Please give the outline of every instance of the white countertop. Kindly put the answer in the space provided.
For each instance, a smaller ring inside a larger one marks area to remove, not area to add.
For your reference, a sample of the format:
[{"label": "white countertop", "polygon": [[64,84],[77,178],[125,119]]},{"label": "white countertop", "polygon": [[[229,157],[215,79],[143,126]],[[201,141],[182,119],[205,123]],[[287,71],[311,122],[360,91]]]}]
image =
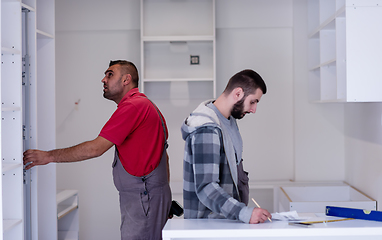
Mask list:
[{"label": "white countertop", "polygon": [[[163,230],[163,239],[167,240],[174,239],[237,239],[241,238],[250,239],[258,239],[271,237],[276,238],[295,239],[295,237],[325,237],[325,239],[343,239],[366,239],[382,239],[382,222],[362,220],[358,219],[326,223],[317,223],[310,227],[290,226],[287,221],[279,221],[267,222],[259,224],[247,224],[237,221],[222,219],[170,219],[166,224]],[[318,219],[340,219],[342,218],[320,216]],[[317,220],[315,219],[309,219],[308,221]]]}]

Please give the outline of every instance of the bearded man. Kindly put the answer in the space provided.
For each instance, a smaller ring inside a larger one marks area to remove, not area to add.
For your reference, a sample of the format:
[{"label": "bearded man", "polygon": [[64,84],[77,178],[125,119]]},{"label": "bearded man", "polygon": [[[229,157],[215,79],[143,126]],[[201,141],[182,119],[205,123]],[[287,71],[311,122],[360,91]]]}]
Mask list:
[{"label": "bearded man", "polygon": [[242,157],[243,144],[236,120],[242,118],[247,114],[256,112],[257,105],[267,90],[265,83],[259,74],[252,70],[244,70],[234,75],[229,81],[223,93],[215,100],[203,102],[186,118],[181,127],[182,136],[185,141],[185,147],[183,177],[184,218],[188,219],[207,218],[223,218],[237,220],[246,223],[264,223],[271,215],[266,209],[248,207],[249,191],[248,180],[248,173],[243,170]]}]

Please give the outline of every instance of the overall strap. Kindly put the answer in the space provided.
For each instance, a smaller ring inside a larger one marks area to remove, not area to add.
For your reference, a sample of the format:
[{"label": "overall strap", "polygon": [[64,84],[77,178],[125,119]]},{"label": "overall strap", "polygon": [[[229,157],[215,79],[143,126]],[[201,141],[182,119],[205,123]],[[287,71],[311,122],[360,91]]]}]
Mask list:
[{"label": "overall strap", "polygon": [[140,97],[145,98],[150,101],[155,108],[161,120],[162,125],[164,133],[165,145],[167,145],[167,137],[166,130],[165,126],[164,121],[161,114],[160,113],[160,112],[156,105],[149,99],[147,97],[139,96]]}]

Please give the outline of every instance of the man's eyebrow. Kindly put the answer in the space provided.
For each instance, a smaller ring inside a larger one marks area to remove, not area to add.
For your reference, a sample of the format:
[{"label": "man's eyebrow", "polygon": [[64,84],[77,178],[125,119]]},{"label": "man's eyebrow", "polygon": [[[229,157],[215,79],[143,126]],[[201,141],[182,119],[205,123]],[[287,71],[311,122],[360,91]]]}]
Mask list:
[{"label": "man's eyebrow", "polygon": [[106,71],[105,71],[104,75],[105,73],[105,75],[110,72],[114,73],[113,72],[112,70],[108,70]]}]

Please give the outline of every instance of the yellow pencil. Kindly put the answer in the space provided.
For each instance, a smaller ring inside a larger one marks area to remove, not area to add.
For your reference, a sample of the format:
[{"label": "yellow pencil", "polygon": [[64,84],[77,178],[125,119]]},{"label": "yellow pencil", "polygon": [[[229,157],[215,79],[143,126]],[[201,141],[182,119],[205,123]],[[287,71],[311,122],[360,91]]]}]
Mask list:
[{"label": "yellow pencil", "polygon": [[[259,204],[252,198],[252,201],[255,203],[258,208],[261,208]],[[271,223],[273,221],[268,217],[268,219]]]}]

